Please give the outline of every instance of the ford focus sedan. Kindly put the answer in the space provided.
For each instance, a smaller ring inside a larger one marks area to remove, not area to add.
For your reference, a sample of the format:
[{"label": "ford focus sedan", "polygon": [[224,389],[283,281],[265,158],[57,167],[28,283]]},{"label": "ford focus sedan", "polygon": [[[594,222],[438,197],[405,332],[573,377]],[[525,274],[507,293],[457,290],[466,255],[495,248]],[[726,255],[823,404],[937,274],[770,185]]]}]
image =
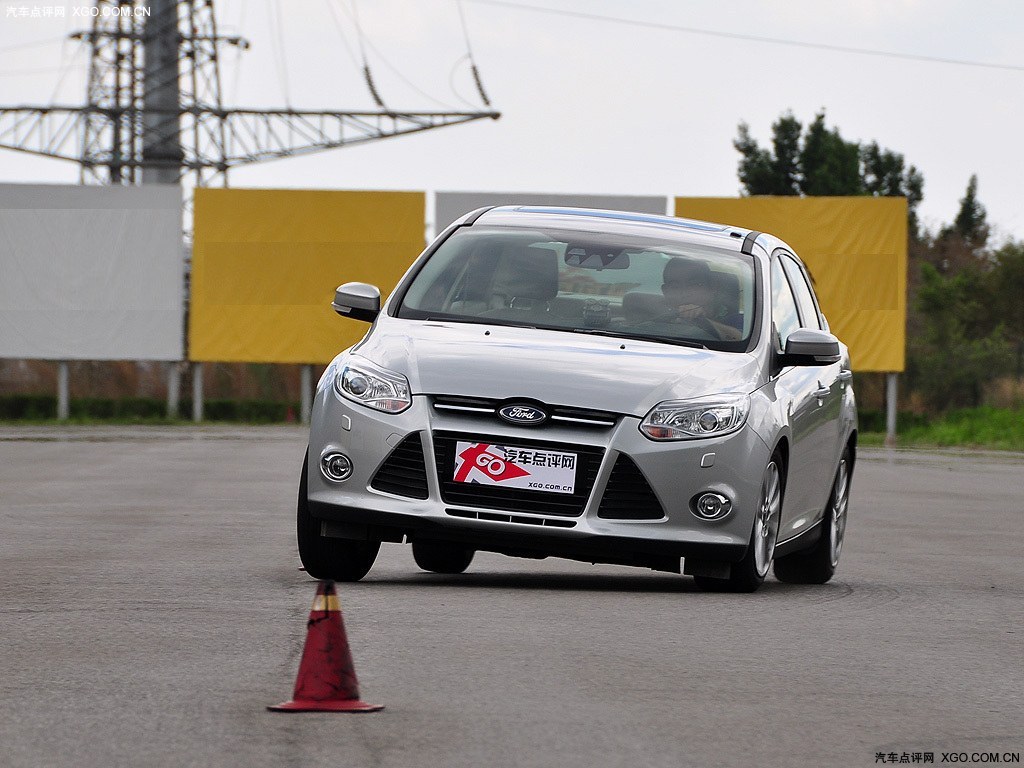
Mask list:
[{"label": "ford focus sedan", "polygon": [[466,571],[478,550],[526,558],[564,557],[587,562],[630,565],[692,575],[701,588],[753,592],[771,571],[786,582],[825,583],[836,571],[843,544],[856,445],[856,411],[848,351],[830,332],[804,264],[787,244],[768,234],[709,223],[621,212],[543,207],[497,207],[471,212],[445,230],[415,262],[382,307],[378,288],[357,282],[339,286],[332,306],[343,316],[372,324],[363,339],[333,359],[317,386],[309,446],[299,485],[297,524],[299,555],[310,576],[343,581],[361,579],[372,566],[382,542],[411,543],[415,563],[427,571],[452,574]]}]

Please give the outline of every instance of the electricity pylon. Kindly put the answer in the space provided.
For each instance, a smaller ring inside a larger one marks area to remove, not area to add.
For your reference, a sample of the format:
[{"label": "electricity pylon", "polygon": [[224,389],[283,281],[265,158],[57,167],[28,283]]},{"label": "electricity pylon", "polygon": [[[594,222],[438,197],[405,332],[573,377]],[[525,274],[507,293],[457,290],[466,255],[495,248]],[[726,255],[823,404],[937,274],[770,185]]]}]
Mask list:
[{"label": "electricity pylon", "polygon": [[82,183],[116,184],[165,183],[204,186],[225,182],[232,167],[428,130],[484,118],[498,119],[498,112],[399,112],[384,108],[365,68],[364,72],[380,111],[225,108],[221,97],[219,55],[225,45],[248,47],[243,38],[218,34],[213,0],[95,0],[91,29],[74,35],[92,48],[85,105],[0,106],[0,147],[79,163]]},{"label": "electricity pylon", "polygon": [[[82,184],[176,184],[185,188],[227,183],[228,170],[233,167],[413,133],[484,118],[498,119],[498,112],[400,112],[385,108],[364,61],[364,75],[378,111],[362,111],[228,108],[222,104],[219,57],[224,45],[249,47],[243,38],[218,34],[213,0],[94,0],[91,29],[72,36],[90,45],[91,55],[85,105],[0,106],[0,147],[79,163]],[[178,415],[179,365],[169,366],[168,414]],[[68,417],[67,363],[60,363],[58,413]],[[202,389],[201,366],[196,366],[193,379],[195,420],[201,420]],[[484,104],[490,106],[471,58],[473,76]],[[185,236],[189,238],[190,205],[185,196]],[[309,367],[304,365],[304,399],[309,395]]]}]

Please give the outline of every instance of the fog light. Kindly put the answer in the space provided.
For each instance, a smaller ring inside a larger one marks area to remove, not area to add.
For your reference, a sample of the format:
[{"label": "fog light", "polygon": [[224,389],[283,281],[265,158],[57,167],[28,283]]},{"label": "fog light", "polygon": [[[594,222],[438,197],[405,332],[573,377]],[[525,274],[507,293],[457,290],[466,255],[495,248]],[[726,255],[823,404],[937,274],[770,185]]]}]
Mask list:
[{"label": "fog light", "polygon": [[695,504],[695,513],[697,516],[707,520],[719,519],[727,515],[731,509],[731,500],[720,494],[712,492],[706,492],[698,497]]},{"label": "fog light", "polygon": [[341,482],[347,479],[351,475],[353,467],[351,460],[345,455],[341,453],[331,453],[322,457],[320,464],[322,472],[327,479],[336,482]]}]

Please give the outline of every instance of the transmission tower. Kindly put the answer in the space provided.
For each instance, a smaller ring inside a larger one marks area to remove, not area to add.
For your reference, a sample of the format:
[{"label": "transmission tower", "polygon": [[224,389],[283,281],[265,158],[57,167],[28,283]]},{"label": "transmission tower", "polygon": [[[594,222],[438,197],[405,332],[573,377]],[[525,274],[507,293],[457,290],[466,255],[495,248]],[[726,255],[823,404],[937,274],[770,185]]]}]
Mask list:
[{"label": "transmission tower", "polygon": [[[213,0],[95,0],[91,29],[72,36],[91,46],[87,99],[83,106],[0,106],[0,147],[79,163],[82,183],[111,184],[167,183],[194,186],[226,185],[229,168],[488,118],[498,119],[498,112],[399,112],[384,108],[366,66],[363,71],[379,111],[356,111],[229,108],[222,104],[219,57],[224,46],[249,47],[243,38],[218,34]],[[481,99],[490,107],[481,87]]]},{"label": "transmission tower", "polygon": [[[233,167],[413,133],[484,118],[498,119],[498,112],[399,112],[386,108],[375,86],[364,53],[363,74],[378,111],[357,111],[229,108],[223,105],[220,83],[220,53],[224,46],[249,47],[244,38],[218,34],[213,0],[94,0],[91,29],[72,35],[91,47],[86,104],[82,105],[0,106],[0,147],[79,163],[81,184],[176,184],[185,188],[227,183],[228,171]],[[168,365],[168,415],[178,415],[179,365]],[[68,415],[67,363],[60,363],[58,414]],[[201,419],[202,368],[195,365],[193,412],[197,421]],[[471,70],[483,104],[490,107],[470,51]],[[190,201],[185,195],[185,240],[190,239]],[[305,398],[309,393],[309,366],[303,366]]]}]

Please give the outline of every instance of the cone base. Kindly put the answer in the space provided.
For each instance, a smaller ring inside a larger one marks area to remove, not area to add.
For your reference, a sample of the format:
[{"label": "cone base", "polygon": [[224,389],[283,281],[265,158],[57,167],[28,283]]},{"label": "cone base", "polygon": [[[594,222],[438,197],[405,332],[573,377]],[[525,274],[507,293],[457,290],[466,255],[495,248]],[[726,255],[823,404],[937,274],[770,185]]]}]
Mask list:
[{"label": "cone base", "polygon": [[376,712],[384,709],[384,705],[369,704],[360,700],[353,699],[351,700],[290,700],[276,705],[268,706],[267,710],[282,712]]}]

